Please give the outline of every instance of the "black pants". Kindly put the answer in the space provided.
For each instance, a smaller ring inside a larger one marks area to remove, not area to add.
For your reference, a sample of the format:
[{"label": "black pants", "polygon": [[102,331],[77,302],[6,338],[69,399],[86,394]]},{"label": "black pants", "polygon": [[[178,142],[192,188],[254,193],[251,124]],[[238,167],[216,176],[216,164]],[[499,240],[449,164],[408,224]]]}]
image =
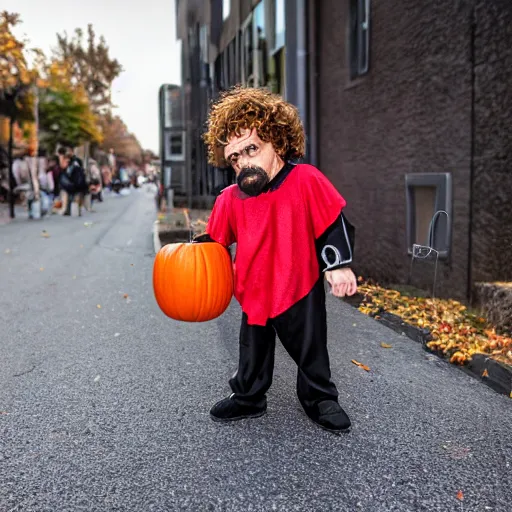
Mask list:
[{"label": "black pants", "polygon": [[262,405],[266,402],[266,393],[271,386],[273,373],[276,333],[284,347],[298,366],[297,385],[297,395],[303,406],[310,407],[319,402],[327,399],[337,401],[338,393],[331,377],[327,344],[327,327],[323,275],[308,295],[277,317],[269,320],[266,326],[247,325],[247,314],[243,314],[240,335],[239,369],[229,382],[234,394],[233,398],[241,403],[246,403]]}]

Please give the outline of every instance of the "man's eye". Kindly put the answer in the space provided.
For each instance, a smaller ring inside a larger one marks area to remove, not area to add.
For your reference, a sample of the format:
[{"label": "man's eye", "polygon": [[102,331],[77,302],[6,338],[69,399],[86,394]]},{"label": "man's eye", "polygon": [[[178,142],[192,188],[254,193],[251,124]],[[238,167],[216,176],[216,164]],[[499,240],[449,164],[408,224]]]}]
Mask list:
[{"label": "man's eye", "polygon": [[252,156],[256,153],[258,149],[257,146],[253,145],[249,145],[246,151],[247,151],[248,156]]}]

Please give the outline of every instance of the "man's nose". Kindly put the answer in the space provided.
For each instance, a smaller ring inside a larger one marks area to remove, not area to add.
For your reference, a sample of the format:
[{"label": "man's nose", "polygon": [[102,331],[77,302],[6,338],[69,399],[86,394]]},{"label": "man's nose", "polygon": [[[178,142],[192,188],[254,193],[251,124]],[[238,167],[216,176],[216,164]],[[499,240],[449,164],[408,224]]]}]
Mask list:
[{"label": "man's nose", "polygon": [[241,169],[245,167],[249,164],[249,159],[247,155],[245,154],[243,154],[238,157],[238,164],[240,169]]}]

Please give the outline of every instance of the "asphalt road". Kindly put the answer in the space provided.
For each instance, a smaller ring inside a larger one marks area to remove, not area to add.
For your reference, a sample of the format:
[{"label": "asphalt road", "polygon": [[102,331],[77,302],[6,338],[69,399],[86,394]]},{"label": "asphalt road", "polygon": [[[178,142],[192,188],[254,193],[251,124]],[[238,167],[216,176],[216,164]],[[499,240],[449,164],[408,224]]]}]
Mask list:
[{"label": "asphalt road", "polygon": [[[340,400],[353,420],[353,432],[339,437],[319,429],[303,415],[295,395],[295,367],[279,346],[274,381],[266,417],[225,425],[212,422],[207,412],[214,402],[230,393],[226,382],[236,368],[239,309],[236,303],[217,321],[196,325],[173,322],[160,312],[152,294],[152,224],[155,217],[154,202],[149,190],[136,190],[129,197],[111,198],[97,206],[97,212],[80,218],[53,217],[39,221],[18,220],[0,228],[0,511],[241,511],[444,511],[512,511],[512,401],[422,350],[421,346],[392,332],[332,297],[328,299],[332,372],[340,392]],[[371,367],[370,374],[350,363],[353,358]],[[392,350],[379,347],[382,341],[392,344]]]}]

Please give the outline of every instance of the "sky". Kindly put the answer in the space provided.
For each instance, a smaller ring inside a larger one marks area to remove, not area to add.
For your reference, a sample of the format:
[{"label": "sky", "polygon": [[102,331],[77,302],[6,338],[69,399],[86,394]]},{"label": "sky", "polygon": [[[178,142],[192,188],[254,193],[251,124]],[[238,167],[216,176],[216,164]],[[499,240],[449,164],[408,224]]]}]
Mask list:
[{"label": "sky", "polygon": [[1,0],[2,10],[19,13],[23,23],[16,28],[15,35],[29,39],[29,47],[41,48],[47,56],[51,54],[51,48],[56,46],[57,39],[56,34],[66,32],[71,36],[79,26],[85,33],[88,24],[92,23],[97,36],[103,35],[110,49],[110,57],[118,59],[125,71],[114,81],[112,91],[113,102],[119,108],[113,112],[120,116],[128,127],[129,131],[135,134],[143,148],[159,153],[158,92],[160,85],[167,83],[179,84],[181,80],[180,59],[180,43],[176,40],[174,0],[147,0],[132,3],[126,0]]}]

